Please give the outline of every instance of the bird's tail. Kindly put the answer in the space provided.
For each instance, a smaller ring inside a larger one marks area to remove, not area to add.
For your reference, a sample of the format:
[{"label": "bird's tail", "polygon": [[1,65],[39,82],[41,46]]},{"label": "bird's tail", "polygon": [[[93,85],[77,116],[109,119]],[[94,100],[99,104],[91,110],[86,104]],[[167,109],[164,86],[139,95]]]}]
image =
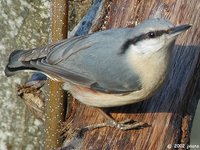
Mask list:
[{"label": "bird's tail", "polygon": [[9,57],[9,61],[5,69],[5,75],[7,76],[11,76],[18,72],[19,71],[29,69],[29,70],[33,70],[34,68],[27,67],[27,65],[26,65],[21,61],[19,59],[21,55],[26,51],[23,50],[16,50],[12,52]]}]

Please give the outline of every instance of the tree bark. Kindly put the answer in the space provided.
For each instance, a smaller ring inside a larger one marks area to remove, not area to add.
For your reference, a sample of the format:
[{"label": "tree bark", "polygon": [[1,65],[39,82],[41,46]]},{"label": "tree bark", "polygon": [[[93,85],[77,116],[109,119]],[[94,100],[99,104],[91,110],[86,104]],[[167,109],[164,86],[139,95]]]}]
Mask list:
[{"label": "tree bark", "polygon": [[[93,25],[91,30],[95,31],[105,29],[121,27],[134,26],[142,21],[151,17],[160,17],[168,19],[175,24],[192,24],[192,28],[183,34],[179,36],[173,51],[173,66],[167,80],[160,90],[151,98],[142,102],[122,107],[110,108],[110,112],[115,119],[119,121],[129,118],[138,121],[145,122],[152,126],[137,130],[121,131],[117,129],[108,127],[86,132],[82,137],[76,137],[70,136],[68,131],[68,137],[71,137],[71,140],[65,148],[72,147],[76,149],[86,150],[90,149],[93,150],[100,149],[113,150],[132,149],[136,150],[147,149],[151,150],[156,149],[160,150],[171,149],[186,147],[189,143],[190,133],[193,118],[198,101],[194,94],[196,89],[199,78],[200,57],[199,52],[200,47],[199,43],[200,37],[200,30],[199,26],[200,22],[200,9],[198,8],[200,4],[199,0],[194,0],[190,1],[186,0],[161,0],[163,1],[153,0],[148,1],[142,0],[127,0],[123,1],[115,0],[111,1],[107,0],[103,5],[100,15]],[[95,124],[104,122],[106,118],[103,117],[95,108],[89,107],[76,101],[72,103],[72,110],[67,124],[72,128],[84,127],[89,124]]]}]

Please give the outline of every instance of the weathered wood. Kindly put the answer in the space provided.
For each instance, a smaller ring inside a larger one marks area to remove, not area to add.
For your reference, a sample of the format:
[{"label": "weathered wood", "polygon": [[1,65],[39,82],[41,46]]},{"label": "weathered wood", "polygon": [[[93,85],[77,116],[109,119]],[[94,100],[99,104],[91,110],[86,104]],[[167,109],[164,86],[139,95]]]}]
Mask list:
[{"label": "weathered wood", "polygon": [[[191,29],[179,37],[174,48],[173,67],[167,81],[161,89],[151,99],[135,104],[123,107],[111,108],[110,111],[115,119],[119,121],[128,118],[138,121],[146,122],[152,126],[138,130],[122,131],[112,128],[102,128],[87,132],[81,137],[74,137],[68,147],[79,148],[82,150],[95,149],[110,149],[114,150],[131,149],[139,150],[144,149],[159,149],[157,150],[179,148],[177,144],[189,144],[190,129],[197,102],[197,99],[193,99],[194,92],[196,88],[196,83],[199,78],[198,74],[199,70],[200,44],[199,46],[200,32],[199,26],[200,22],[200,8],[199,10],[200,0],[194,0],[190,1],[186,0],[164,0],[160,1],[154,0],[147,1],[143,0],[129,0],[123,1],[115,0],[111,1],[107,0],[104,4],[103,9],[104,12],[100,13],[101,15],[95,24],[95,28],[92,30],[97,30],[120,27],[132,26],[152,16],[158,16],[169,19],[171,21],[175,24],[181,24],[188,23],[193,24]],[[73,112],[69,120],[71,128],[83,127],[89,124],[94,124],[103,122],[106,119],[94,108],[89,107],[76,102],[72,104]],[[100,23],[100,27],[96,25]]]},{"label": "weathered wood", "polygon": [[[45,137],[45,150],[55,149],[61,145],[62,141],[60,137],[61,133],[61,124],[64,120],[64,112],[65,108],[64,101],[64,93],[62,89],[62,84],[58,82],[50,80],[48,81],[49,85],[49,92],[48,101],[46,101],[46,105],[45,132],[46,136]],[[54,42],[58,41],[67,37],[67,1],[65,0],[53,0],[52,3],[52,19],[51,34],[52,32],[51,38],[52,42]]]}]

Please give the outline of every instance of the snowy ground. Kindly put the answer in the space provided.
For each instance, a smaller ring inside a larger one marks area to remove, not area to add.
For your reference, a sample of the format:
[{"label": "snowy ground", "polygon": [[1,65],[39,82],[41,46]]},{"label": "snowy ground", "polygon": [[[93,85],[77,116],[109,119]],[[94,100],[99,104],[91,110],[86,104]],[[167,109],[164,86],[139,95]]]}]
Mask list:
[{"label": "snowy ground", "polygon": [[22,100],[16,96],[16,85],[26,80],[28,76],[27,74],[18,74],[17,76],[6,78],[4,74],[4,69],[7,62],[8,57],[11,51],[15,49],[19,49],[32,48],[38,46],[45,45],[48,41],[48,35],[50,12],[50,0],[34,0],[36,1],[28,0],[0,0],[0,66],[0,150],[22,150],[20,149],[27,150],[38,149],[42,144],[42,127],[41,123],[30,114],[26,108]]}]

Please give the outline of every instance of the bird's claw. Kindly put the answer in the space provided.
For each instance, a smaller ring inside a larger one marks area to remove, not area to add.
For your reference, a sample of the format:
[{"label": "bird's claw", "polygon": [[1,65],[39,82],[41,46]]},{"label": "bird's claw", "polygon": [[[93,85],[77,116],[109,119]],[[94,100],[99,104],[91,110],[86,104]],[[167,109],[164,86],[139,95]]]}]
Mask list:
[{"label": "bird's claw", "polygon": [[137,122],[131,119],[127,119],[127,120],[122,121],[118,123],[119,122],[109,120],[109,121],[104,122],[104,123],[95,124],[86,126],[82,128],[77,129],[77,130],[85,132],[86,131],[93,130],[99,128],[106,127],[110,127],[117,128],[121,130],[125,130],[136,129],[143,128],[148,126],[149,125],[143,122]]},{"label": "bird's claw", "polygon": [[147,124],[143,122],[137,122],[131,119],[127,119],[127,120],[122,121],[118,123],[119,122],[113,122],[112,128],[113,127],[115,127],[121,130],[124,130],[137,129],[145,127]]}]

